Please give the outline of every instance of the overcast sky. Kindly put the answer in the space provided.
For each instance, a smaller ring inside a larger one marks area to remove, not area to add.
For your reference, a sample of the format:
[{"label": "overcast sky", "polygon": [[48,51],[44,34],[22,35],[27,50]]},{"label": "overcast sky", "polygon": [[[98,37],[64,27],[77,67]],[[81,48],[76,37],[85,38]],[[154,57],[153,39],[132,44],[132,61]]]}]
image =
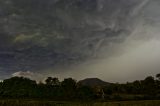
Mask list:
[{"label": "overcast sky", "polygon": [[90,77],[97,77],[109,82],[123,82],[132,81],[138,79],[143,79],[147,76],[159,73],[160,67],[160,13],[160,0],[37,0],[0,0],[0,79],[4,79],[13,76],[23,76],[38,80],[43,80],[44,77],[51,76],[59,77],[61,79],[68,77],[72,77],[78,80]]}]

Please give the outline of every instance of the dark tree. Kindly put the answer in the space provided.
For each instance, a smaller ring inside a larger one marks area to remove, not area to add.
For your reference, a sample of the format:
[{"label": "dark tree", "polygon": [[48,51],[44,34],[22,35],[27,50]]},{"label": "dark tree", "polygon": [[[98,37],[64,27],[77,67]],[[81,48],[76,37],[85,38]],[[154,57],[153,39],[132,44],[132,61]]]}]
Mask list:
[{"label": "dark tree", "polygon": [[1,93],[3,96],[16,97],[28,97],[35,96],[36,90],[36,81],[31,80],[27,78],[19,77],[12,77],[12,78],[4,80],[2,85],[2,89]]},{"label": "dark tree", "polygon": [[66,78],[68,79],[64,79],[61,83],[61,85],[64,95],[69,98],[72,98],[76,96],[75,93],[76,95],[76,81],[75,80],[71,78]]},{"label": "dark tree", "polygon": [[160,82],[160,73],[156,75],[156,77]]},{"label": "dark tree", "polygon": [[76,97],[78,97],[78,99],[83,100],[90,100],[94,99],[95,94],[94,93],[93,89],[91,87],[85,86],[80,86],[77,90]]},{"label": "dark tree", "polygon": [[58,78],[56,78],[48,77],[45,81],[47,85],[57,86],[60,85],[60,80],[59,82]]},{"label": "dark tree", "polygon": [[142,83],[144,94],[155,94],[155,90],[153,90],[157,87],[156,86],[154,78],[155,77],[149,76],[145,78],[142,82]]}]

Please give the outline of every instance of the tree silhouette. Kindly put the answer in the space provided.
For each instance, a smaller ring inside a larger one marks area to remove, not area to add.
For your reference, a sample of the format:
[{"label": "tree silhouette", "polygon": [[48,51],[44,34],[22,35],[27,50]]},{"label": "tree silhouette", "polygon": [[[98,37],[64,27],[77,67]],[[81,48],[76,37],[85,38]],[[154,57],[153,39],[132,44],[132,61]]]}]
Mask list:
[{"label": "tree silhouette", "polygon": [[45,81],[47,85],[57,86],[60,85],[60,80],[59,82],[58,78],[56,78],[48,77]]},{"label": "tree silhouette", "polygon": [[160,73],[156,75],[156,77],[160,82]]},{"label": "tree silhouette", "polygon": [[75,96],[76,92],[76,81],[75,80],[71,78],[66,78],[68,79],[64,79],[61,83],[61,86],[65,96],[67,96],[69,98],[73,98]]},{"label": "tree silhouette", "polygon": [[[0,82],[0,97],[3,98],[43,98],[55,100],[82,100],[86,101],[91,100],[131,100],[154,99],[160,99],[160,87],[159,74],[156,75],[157,79],[156,80],[151,76],[146,77],[144,80],[137,80],[133,82],[128,82],[123,84],[115,83],[111,83],[107,85],[103,86],[99,86],[97,90],[97,86],[86,86],[76,82],[73,78],[68,78],[64,79],[61,83],[57,78],[49,77],[44,81],[47,83],[36,83],[36,81],[31,80],[27,78],[19,77],[14,77],[7,79],[2,82]],[[126,96],[129,95],[129,97]]]},{"label": "tree silhouette", "polygon": [[3,81],[2,88],[2,92],[1,92],[3,96],[7,96],[18,97],[28,97],[32,95],[32,96],[34,95],[36,90],[33,88],[36,88],[36,81],[31,80],[27,78],[19,77],[12,77],[14,78],[7,79]]}]

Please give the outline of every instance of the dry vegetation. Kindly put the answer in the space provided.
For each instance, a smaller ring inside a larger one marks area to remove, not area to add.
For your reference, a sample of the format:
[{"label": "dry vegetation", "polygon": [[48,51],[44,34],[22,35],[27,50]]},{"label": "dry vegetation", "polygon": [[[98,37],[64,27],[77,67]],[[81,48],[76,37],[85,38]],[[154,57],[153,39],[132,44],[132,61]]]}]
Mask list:
[{"label": "dry vegetation", "polygon": [[40,101],[36,100],[38,101],[28,100],[1,100],[0,102],[0,106],[160,106],[160,102],[159,100],[149,101],[132,101],[116,102],[105,102],[101,103],[103,102],[95,103],[84,103],[68,102],[63,102],[47,101]]}]

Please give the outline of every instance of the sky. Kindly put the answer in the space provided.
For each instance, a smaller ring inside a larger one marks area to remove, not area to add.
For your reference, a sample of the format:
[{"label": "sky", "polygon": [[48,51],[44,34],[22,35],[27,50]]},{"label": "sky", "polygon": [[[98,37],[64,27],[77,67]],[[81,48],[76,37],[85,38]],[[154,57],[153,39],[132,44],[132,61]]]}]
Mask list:
[{"label": "sky", "polygon": [[105,81],[112,82],[124,82],[143,79],[147,76],[153,75],[154,76],[159,73],[160,67],[160,25],[160,0],[44,0],[0,0],[0,80],[14,76],[22,76],[37,80],[42,80],[49,76],[57,77],[61,79],[71,77],[80,80],[86,78],[99,78]]}]

